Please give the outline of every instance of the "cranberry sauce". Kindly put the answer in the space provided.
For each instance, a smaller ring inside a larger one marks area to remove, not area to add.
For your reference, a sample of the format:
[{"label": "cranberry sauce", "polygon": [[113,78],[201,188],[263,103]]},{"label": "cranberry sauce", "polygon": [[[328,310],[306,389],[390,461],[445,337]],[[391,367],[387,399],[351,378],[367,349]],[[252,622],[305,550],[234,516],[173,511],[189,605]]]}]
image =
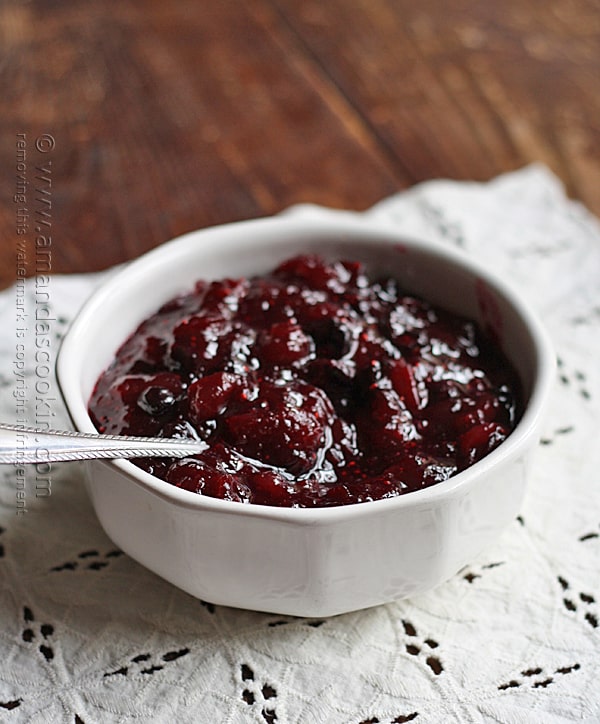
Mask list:
[{"label": "cranberry sauce", "polygon": [[137,465],[178,487],[227,500],[279,506],[308,507],[349,504],[391,497],[438,483],[478,461],[509,436],[519,415],[518,379],[503,354],[474,324],[402,292],[393,278],[369,279],[361,264],[349,261],[327,263],[316,256],[299,256],[281,264],[271,273],[257,278],[198,282],[192,292],[169,302],[138,327],[97,382],[88,408],[100,432],[149,436],[200,438],[210,443],[205,453],[180,460],[157,458],[138,460]]}]

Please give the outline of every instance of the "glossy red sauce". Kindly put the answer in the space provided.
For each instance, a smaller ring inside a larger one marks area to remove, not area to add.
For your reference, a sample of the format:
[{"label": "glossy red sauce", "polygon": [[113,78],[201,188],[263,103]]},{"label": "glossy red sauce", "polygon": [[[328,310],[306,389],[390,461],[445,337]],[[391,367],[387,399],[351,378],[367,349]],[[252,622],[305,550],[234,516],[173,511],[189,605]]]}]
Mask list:
[{"label": "glossy red sauce", "polygon": [[519,416],[517,375],[499,349],[475,324],[404,293],[393,279],[369,278],[361,265],[352,261],[326,262],[315,256],[299,256],[281,264],[271,273],[260,277],[197,283],[194,290],[169,302],[138,327],[97,382],[88,407],[99,431],[115,434],[199,438],[210,444],[203,454],[179,460],[156,458],[137,461],[138,466],[178,487],[222,499],[278,506],[311,507],[350,504],[396,496],[441,482],[484,457],[509,435]]}]

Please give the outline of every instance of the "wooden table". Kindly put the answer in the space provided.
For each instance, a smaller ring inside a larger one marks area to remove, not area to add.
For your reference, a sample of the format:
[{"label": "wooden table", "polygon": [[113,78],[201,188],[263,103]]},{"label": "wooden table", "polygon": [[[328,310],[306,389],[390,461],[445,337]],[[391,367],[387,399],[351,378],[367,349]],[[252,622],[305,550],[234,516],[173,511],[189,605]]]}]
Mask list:
[{"label": "wooden table", "polygon": [[122,262],[182,232],[209,225],[275,213],[293,203],[306,201],[359,210],[416,182],[437,177],[482,180],[537,160],[546,164],[563,179],[570,193],[600,215],[600,5],[597,0],[419,0],[217,0],[205,3],[140,0],[50,3],[5,1],[0,8],[1,167],[0,180],[0,287],[14,281],[20,251],[26,254],[27,274],[35,274],[34,253],[40,234],[51,247],[52,272],[92,271]]}]

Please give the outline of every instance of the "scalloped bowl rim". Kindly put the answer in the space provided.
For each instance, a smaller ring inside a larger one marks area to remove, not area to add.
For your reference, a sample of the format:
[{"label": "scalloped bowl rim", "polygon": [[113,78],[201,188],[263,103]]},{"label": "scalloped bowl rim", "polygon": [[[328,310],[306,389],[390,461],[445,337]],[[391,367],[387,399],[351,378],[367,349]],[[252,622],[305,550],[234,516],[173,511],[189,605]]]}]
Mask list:
[{"label": "scalloped bowl rim", "polygon": [[[519,295],[503,280],[459,250],[438,243],[409,236],[385,224],[345,212],[330,212],[314,218],[286,215],[236,222],[188,232],[162,244],[114,271],[86,300],[75,317],[62,341],[56,363],[58,384],[72,422],[78,431],[96,432],[87,410],[87,402],[78,391],[80,369],[76,363],[82,354],[78,347],[78,338],[86,327],[93,322],[94,315],[131,276],[141,274],[172,257],[174,252],[186,255],[201,235],[207,239],[212,235],[222,243],[238,245],[245,231],[262,231],[282,235],[296,228],[315,234],[341,232],[379,235],[381,240],[429,252],[465,269],[478,277],[508,301],[527,326],[536,353],[536,371],[531,393],[522,416],[510,436],[494,450],[468,469],[432,486],[394,497],[362,503],[318,508],[288,508],[255,504],[245,504],[213,498],[181,489],[146,472],[127,460],[101,461],[107,465],[114,466],[129,479],[166,501],[180,507],[285,521],[302,525],[325,524],[334,520],[349,520],[355,517],[375,514],[382,509],[399,509],[426,505],[437,499],[452,495],[479,482],[488,470],[526,449],[537,432],[538,424],[553,381],[554,355],[546,332],[534,313]],[[228,240],[231,232],[235,241]]]}]

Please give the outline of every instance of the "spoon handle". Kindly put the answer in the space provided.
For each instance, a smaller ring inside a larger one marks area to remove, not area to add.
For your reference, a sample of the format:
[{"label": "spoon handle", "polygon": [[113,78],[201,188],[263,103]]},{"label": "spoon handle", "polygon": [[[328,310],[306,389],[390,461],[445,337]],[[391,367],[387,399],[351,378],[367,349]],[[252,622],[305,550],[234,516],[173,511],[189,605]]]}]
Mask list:
[{"label": "spoon handle", "polygon": [[161,457],[182,457],[191,456],[206,450],[207,444],[201,441],[176,439],[107,435],[65,431],[44,430],[18,425],[11,425],[0,423],[0,464],[15,464],[59,462],[107,458]]}]

